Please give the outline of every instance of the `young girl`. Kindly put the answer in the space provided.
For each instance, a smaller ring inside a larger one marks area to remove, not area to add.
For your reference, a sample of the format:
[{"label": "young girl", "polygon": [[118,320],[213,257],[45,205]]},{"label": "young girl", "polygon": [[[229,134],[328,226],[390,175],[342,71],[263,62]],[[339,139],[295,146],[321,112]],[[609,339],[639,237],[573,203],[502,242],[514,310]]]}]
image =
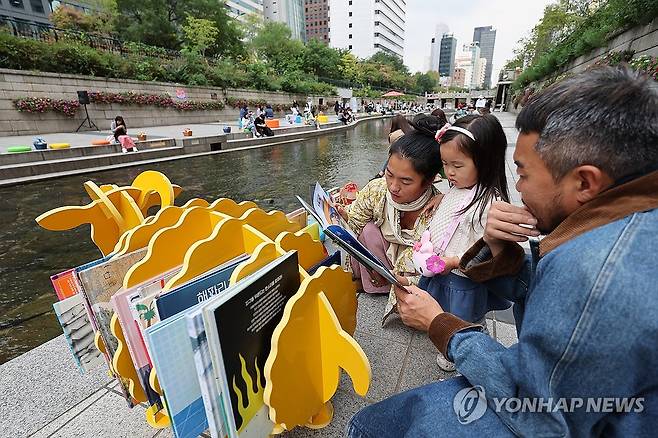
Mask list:
[{"label": "young girl", "polygon": [[[483,236],[486,217],[491,204],[495,200],[509,201],[505,171],[506,138],[498,119],[491,115],[471,115],[460,118],[453,126],[446,124],[437,134],[444,171],[451,187],[444,195],[430,222],[429,230],[435,257],[424,267],[424,271],[434,271],[435,275],[422,277],[417,285],[432,295],[441,305],[443,309],[465,320],[485,324],[484,317],[489,310],[501,310],[509,307],[509,303],[489,293],[486,287],[467,278],[458,268],[460,258],[473,244]],[[455,367],[440,354],[436,361],[444,371],[453,371]]]}]

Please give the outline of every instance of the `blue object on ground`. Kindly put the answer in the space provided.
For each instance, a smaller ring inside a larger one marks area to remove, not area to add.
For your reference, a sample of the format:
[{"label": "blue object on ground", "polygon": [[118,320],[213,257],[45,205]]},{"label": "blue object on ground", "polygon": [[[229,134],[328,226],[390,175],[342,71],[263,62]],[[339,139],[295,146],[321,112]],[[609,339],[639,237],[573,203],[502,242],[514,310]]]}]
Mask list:
[{"label": "blue object on ground", "polygon": [[230,126],[226,126],[223,128],[223,132],[228,134],[229,133],[231,132],[231,128]]}]

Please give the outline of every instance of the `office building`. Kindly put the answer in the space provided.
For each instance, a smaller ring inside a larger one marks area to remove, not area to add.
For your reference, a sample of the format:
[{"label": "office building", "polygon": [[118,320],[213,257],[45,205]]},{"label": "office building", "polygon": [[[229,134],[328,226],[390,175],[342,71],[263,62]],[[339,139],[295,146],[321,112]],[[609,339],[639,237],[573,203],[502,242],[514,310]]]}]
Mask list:
[{"label": "office building", "polygon": [[265,21],[270,20],[286,24],[290,28],[292,38],[297,40],[306,41],[304,5],[304,0],[264,0],[263,5]]},{"label": "office building", "polygon": [[487,26],[485,27],[478,27],[474,28],[473,41],[478,43],[481,51],[481,56],[486,59],[487,64],[486,68],[484,86],[486,88],[491,88],[491,81],[493,69],[493,59],[496,35],[496,30],[491,26]]},{"label": "office building", "polygon": [[329,0],[329,11],[330,21],[329,34],[330,46],[337,48],[349,49],[356,56],[362,58],[368,58],[378,51],[382,51],[403,58],[404,54],[404,39],[406,8],[406,0]]}]

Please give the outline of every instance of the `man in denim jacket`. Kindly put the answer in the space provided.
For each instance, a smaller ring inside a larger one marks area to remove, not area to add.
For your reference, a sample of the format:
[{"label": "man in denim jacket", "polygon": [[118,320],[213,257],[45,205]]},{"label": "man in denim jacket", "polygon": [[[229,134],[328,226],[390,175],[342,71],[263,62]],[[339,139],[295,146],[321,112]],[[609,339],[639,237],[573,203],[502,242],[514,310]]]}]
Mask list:
[{"label": "man in denim jacket", "polygon": [[[406,324],[427,331],[436,347],[455,363],[459,377],[413,389],[363,409],[352,418],[348,427],[349,437],[522,436],[658,436],[658,192],[658,84],[647,77],[619,68],[608,67],[587,72],[555,84],[529,102],[516,119],[520,132],[514,156],[519,176],[517,187],[522,196],[524,208],[496,202],[489,213],[484,237],[462,258],[460,268],[472,279],[486,284],[494,292],[513,301],[519,341],[508,349],[480,331],[479,327],[444,312],[426,292],[410,286],[411,294],[396,290],[400,315]],[[516,242],[541,234],[547,234],[529,258]]]}]

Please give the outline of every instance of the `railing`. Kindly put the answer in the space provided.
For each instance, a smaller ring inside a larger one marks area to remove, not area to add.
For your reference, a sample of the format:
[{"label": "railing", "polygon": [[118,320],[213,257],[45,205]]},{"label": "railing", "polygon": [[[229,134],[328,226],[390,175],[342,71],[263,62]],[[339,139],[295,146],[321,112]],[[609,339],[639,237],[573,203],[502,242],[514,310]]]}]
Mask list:
[{"label": "railing", "polygon": [[137,53],[146,54],[150,56],[168,59],[174,59],[181,56],[177,51],[135,43],[125,42],[119,39],[101,35],[72,30],[63,29],[55,27],[49,24],[28,22],[0,15],[0,26],[2,26],[12,34],[17,37],[32,39],[44,42],[52,43],[62,41],[73,42],[79,42],[95,49],[118,53],[123,55],[131,53]]},{"label": "railing", "polygon": [[[381,83],[371,83],[363,84],[354,82],[347,80],[336,79],[316,76],[316,80],[343,88],[349,88],[356,89],[369,88],[378,91],[386,92],[391,91],[394,87],[383,87]],[[408,90],[404,88],[400,90],[405,94],[423,97],[423,95]]]}]

